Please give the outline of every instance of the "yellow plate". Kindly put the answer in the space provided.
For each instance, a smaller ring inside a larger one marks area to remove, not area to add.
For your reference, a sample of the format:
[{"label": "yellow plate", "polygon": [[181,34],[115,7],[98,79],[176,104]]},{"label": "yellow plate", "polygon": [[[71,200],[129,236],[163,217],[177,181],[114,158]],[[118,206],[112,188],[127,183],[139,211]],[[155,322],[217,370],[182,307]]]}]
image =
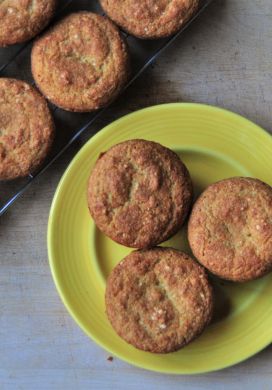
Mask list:
[{"label": "yellow plate", "polygon": [[[120,339],[112,329],[105,315],[104,295],[106,279],[111,270],[130,250],[111,241],[97,230],[89,214],[86,201],[86,187],[89,174],[99,154],[115,144],[128,139],[139,138],[156,141],[178,152],[191,172],[197,194],[209,184],[221,179],[237,175],[257,177],[272,185],[272,138],[258,126],[233,113],[213,107],[195,104],[169,104],[148,108],[129,115],[109,125],[95,136],[83,147],[70,164],[59,185],[54,198],[49,218],[48,233],[48,250],[51,269],[59,294],[70,313],[82,329],[95,341],[112,354],[136,366],[165,373],[185,374],[202,373],[219,369],[235,364],[251,356],[272,342],[272,277],[268,276],[260,280],[244,284],[238,284],[216,281],[216,312],[214,321],[199,339],[178,352],[162,355],[157,355],[137,350]],[[190,251],[183,230],[164,245]]]}]

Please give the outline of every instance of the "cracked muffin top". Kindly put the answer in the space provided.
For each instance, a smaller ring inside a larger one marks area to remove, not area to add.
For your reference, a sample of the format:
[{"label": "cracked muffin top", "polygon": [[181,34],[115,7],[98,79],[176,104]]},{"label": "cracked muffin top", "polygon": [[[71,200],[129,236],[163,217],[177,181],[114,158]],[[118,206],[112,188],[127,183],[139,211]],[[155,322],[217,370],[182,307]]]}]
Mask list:
[{"label": "cracked muffin top", "polygon": [[222,278],[234,281],[248,281],[262,276],[272,270],[272,188],[259,180],[250,178],[236,177],[218,182],[209,186],[201,195],[195,204],[190,217],[188,231],[189,243],[194,254],[201,264],[213,273]]},{"label": "cracked muffin top", "polygon": [[115,25],[108,18],[89,12],[79,12],[68,15],[35,42],[32,51],[32,71],[36,84],[46,97],[56,105],[68,111],[85,112],[96,110],[107,105],[120,93],[128,78],[129,72],[129,61],[126,45]]},{"label": "cracked muffin top", "polygon": [[110,322],[119,336],[137,348],[154,353],[168,353],[179,349],[193,340],[201,333],[211,320],[213,307],[213,293],[204,269],[194,261],[186,254],[170,248],[158,248],[134,251],[116,266],[108,278],[106,290],[106,312]]},{"label": "cracked muffin top", "polygon": [[0,3],[0,47],[24,42],[32,38],[40,32],[48,24],[54,13],[56,6],[56,0],[2,0]]},{"label": "cracked muffin top", "polygon": [[147,39],[155,39],[170,36],[175,33],[191,18],[198,8],[199,4],[199,0],[100,0],[100,4],[107,15],[117,24],[129,33],[140,38]]},{"label": "cracked muffin top", "polygon": [[54,136],[54,127],[53,120],[45,99],[40,95],[38,91],[28,84],[20,80],[4,78],[0,78],[0,180],[8,180],[26,176],[38,167],[43,161],[47,155],[52,143]]},{"label": "cracked muffin top", "polygon": [[184,222],[191,206],[193,192],[191,179],[187,169],[176,153],[158,143],[142,140],[130,140],[116,145],[100,156],[93,169],[88,183],[88,203],[90,212],[98,228],[113,240],[128,247],[141,248],[151,247],[168,239],[178,231]]}]

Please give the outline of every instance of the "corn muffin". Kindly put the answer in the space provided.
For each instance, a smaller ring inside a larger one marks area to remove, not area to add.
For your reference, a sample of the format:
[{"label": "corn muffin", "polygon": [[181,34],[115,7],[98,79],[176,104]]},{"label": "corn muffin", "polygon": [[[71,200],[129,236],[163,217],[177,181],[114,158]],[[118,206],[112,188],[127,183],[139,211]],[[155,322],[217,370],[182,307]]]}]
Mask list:
[{"label": "corn muffin", "polygon": [[191,178],[187,169],[176,153],[158,143],[142,140],[130,140],[116,145],[100,156],[91,173],[88,186],[88,203],[90,212],[96,224],[100,230],[116,242],[129,247],[138,248],[152,247],[166,240],[176,233],[182,226],[189,212],[193,195],[193,190]]},{"label": "corn muffin", "polygon": [[198,261],[211,272],[224,279],[241,282],[251,280],[262,276],[272,270],[272,188],[259,180],[251,178],[235,177],[210,185],[201,195],[194,206],[189,220],[188,235],[190,245],[193,252]]},{"label": "corn muffin", "polygon": [[138,349],[155,353],[166,353],[175,351],[183,347],[199,336],[211,320],[213,308],[213,292],[204,269],[194,261],[186,254],[170,248],[161,248],[157,247],[149,250],[134,251],[123,260],[114,268],[107,281],[105,300],[108,319],[119,336]]},{"label": "corn muffin", "polygon": [[0,78],[0,180],[9,180],[25,176],[34,171],[43,162],[49,151],[54,137],[54,127],[53,120],[45,99],[31,86],[23,81],[5,78]]},{"label": "corn muffin", "polygon": [[175,33],[191,18],[198,8],[199,4],[199,0],[100,0],[100,4],[107,15],[117,24],[130,34],[143,39],[153,39],[167,37],[172,35]]},{"label": "corn muffin", "polygon": [[35,42],[32,51],[32,71],[36,84],[44,95],[57,106],[69,111],[82,112],[89,112],[106,106],[117,96],[124,86],[128,78],[129,72],[129,58],[126,45],[117,28],[110,20],[102,16],[89,12],[78,12],[67,16]]},{"label": "corn muffin", "polygon": [[57,0],[15,0],[5,0],[0,2],[0,47],[24,42],[32,38],[42,31],[49,22],[53,16],[56,8]]}]

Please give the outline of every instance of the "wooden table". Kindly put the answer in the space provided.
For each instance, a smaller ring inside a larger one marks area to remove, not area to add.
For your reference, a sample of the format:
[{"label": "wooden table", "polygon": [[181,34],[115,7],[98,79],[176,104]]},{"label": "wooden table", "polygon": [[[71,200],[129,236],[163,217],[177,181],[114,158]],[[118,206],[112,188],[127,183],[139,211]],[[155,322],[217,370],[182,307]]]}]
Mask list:
[{"label": "wooden table", "polygon": [[[84,141],[83,139],[61,157],[0,220],[0,265],[0,389],[81,389],[172,389],[242,389],[272,389],[272,346],[249,360],[237,366],[222,371],[200,376],[173,376],[161,375],[137,369],[115,358],[112,362],[107,361],[108,354],[86,337],[70,317],[60,300],[54,286],[47,261],[46,238],[47,219],[52,198],[57,184],[67,165]],[[216,0],[201,17],[127,92],[92,130],[97,130],[114,119],[142,107],[167,102],[186,101],[203,102],[227,108],[246,116],[272,132],[272,87],[272,9],[271,0]]]}]

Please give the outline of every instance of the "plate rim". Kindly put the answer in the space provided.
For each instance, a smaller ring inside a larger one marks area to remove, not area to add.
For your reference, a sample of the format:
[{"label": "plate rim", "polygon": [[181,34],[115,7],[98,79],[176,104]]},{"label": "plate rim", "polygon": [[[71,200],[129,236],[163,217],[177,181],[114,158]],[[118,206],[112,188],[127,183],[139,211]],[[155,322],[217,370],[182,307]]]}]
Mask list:
[{"label": "plate rim", "polygon": [[[251,358],[269,346],[272,342],[272,334],[271,340],[260,345],[252,354],[235,359],[228,364],[221,364],[215,365],[209,369],[190,371],[192,370],[184,371],[175,369],[170,371],[169,369],[158,368],[150,362],[148,367],[139,363],[134,361],[128,357],[118,354],[102,341],[90,332],[88,328],[82,323],[69,304],[61,287],[61,284],[56,274],[52,241],[54,213],[62,186],[70,172],[73,165],[90,146],[93,142],[99,141],[99,138],[104,136],[104,134],[110,131],[113,124],[117,125],[124,120],[135,117],[143,112],[148,112],[162,109],[187,107],[188,108],[204,109],[223,113],[226,115],[242,120],[245,124],[251,125],[256,132],[261,134],[271,142],[272,136],[269,132],[254,122],[237,113],[231,111],[227,109],[208,104],[184,102],[178,102],[174,103],[167,103],[149,106],[135,111],[131,113],[124,115],[105,126],[89,139],[85,143],[75,154],[63,173],[55,191],[51,204],[48,220],[47,233],[47,244],[48,260],[52,277],[54,281],[55,287],[60,297],[62,302],[69,314],[84,333],[94,342],[108,352],[125,362],[136,367],[147,371],[171,375],[199,375],[217,371],[234,366]],[[150,352],[150,356],[154,355]]]}]

